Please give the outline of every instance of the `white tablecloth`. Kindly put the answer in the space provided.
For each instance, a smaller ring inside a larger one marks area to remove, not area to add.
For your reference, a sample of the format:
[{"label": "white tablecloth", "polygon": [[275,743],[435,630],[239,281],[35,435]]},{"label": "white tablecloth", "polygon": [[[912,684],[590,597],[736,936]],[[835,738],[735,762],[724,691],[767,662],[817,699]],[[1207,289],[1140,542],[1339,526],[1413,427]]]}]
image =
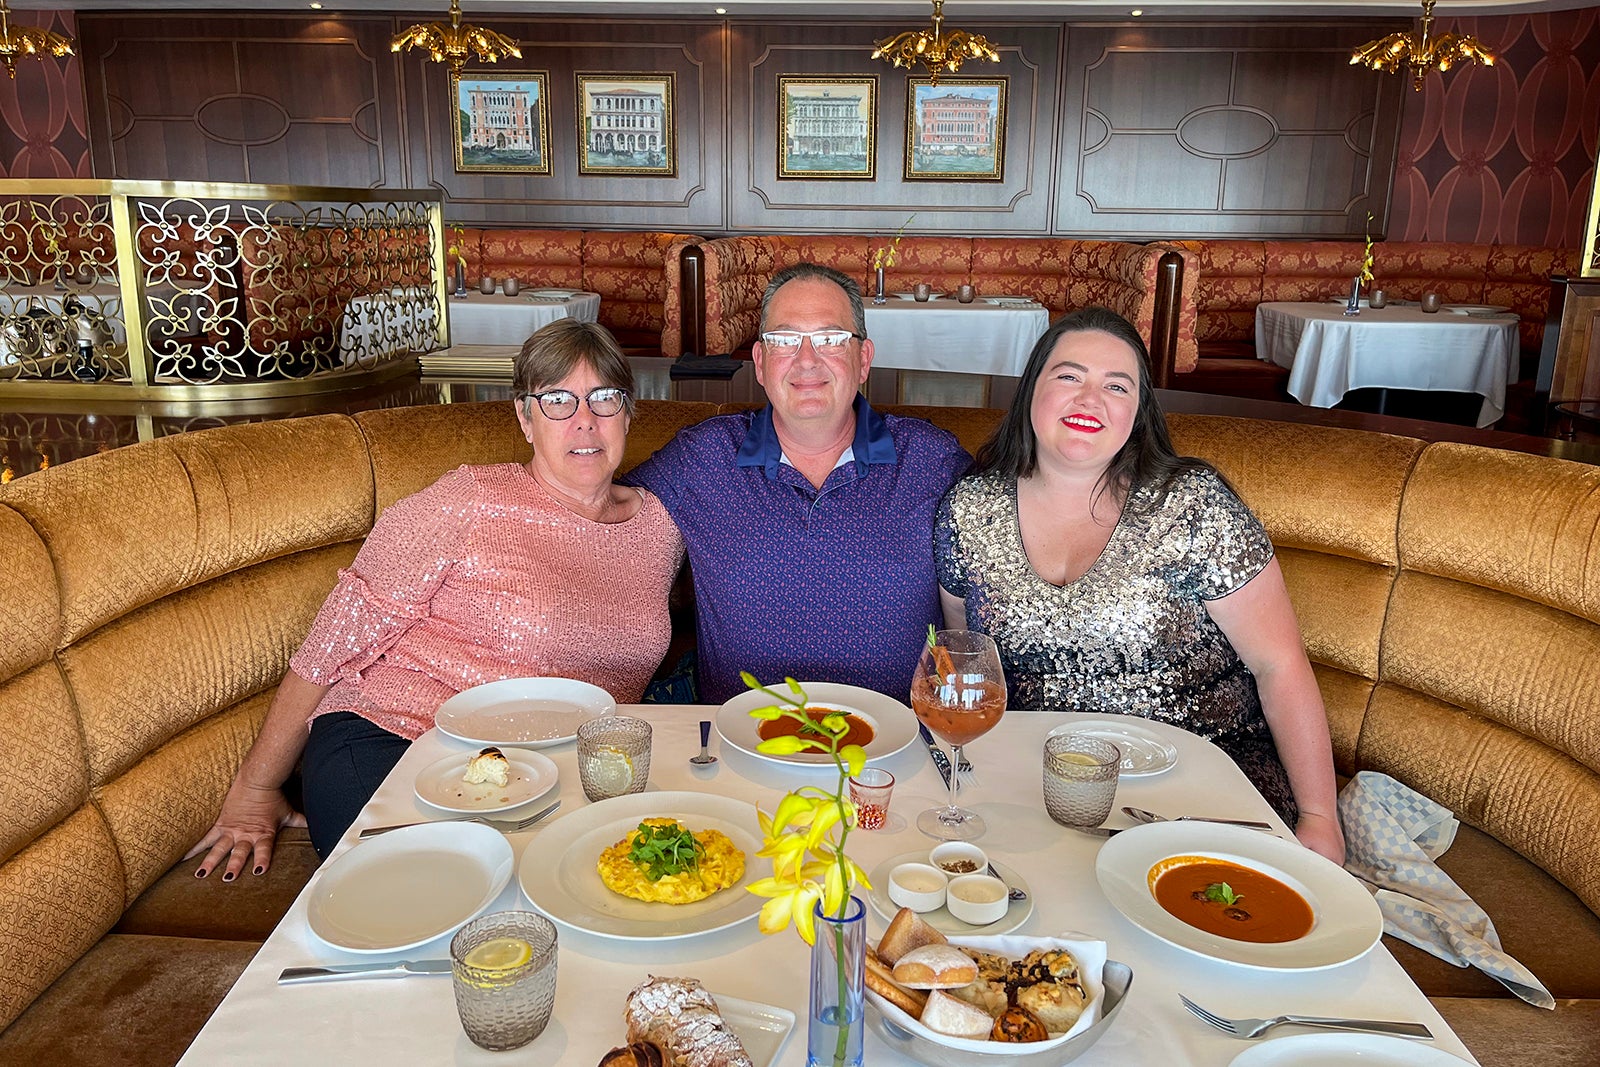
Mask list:
[{"label": "white tablecloth", "polygon": [[[450,298],[447,305],[452,345],[521,345],[534,331],[558,319],[571,318],[590,322],[597,321],[601,297],[594,293],[580,293],[565,299],[538,298],[525,290],[519,296],[485,295],[473,290],[464,298]],[[386,355],[400,350],[423,351],[436,347],[434,307],[431,298],[406,294],[356,297],[348,303],[342,324],[340,342],[342,361],[349,364],[356,355]]]},{"label": "white tablecloth", "polygon": [[[804,1064],[809,951],[792,930],[765,938],[751,922],[695,940],[633,944],[560,929],[558,995],[551,1024],[537,1040],[513,1054],[494,1054],[473,1047],[458,1024],[448,975],[279,987],[275,978],[284,967],[362,960],[323,946],[306,925],[307,887],[182,1058],[184,1065],[415,1064],[591,1065],[624,1037],[621,1010],[625,993],[648,974],[698,977],[713,991],[792,1009],[799,1020],[776,1062],[791,1067]],[[1177,1000],[1182,991],[1218,1012],[1256,1016],[1288,1012],[1415,1020],[1430,1027],[1440,1048],[1464,1057],[1464,1047],[1382,945],[1349,964],[1308,974],[1247,970],[1202,959],[1160,942],[1123,919],[1097,888],[1093,862],[1103,840],[1057,827],[1042,810],[1040,754],[1044,734],[1070,716],[1010,712],[994,730],[965,749],[977,767],[978,784],[962,799],[989,822],[982,844],[994,859],[1021,872],[1037,905],[1022,934],[1085,931],[1108,941],[1109,956],[1132,966],[1132,989],[1114,1027],[1078,1061],[1087,1067],[1149,1063],[1170,1067],[1223,1067],[1247,1046],[1197,1022]],[[769,811],[785,789],[817,780],[756,759],[713,740],[721,762],[706,770],[692,769],[687,759],[698,750],[697,722],[715,708],[647,706],[623,709],[654,723],[650,790],[699,790],[755,802]],[[1116,802],[1166,812],[1268,819],[1283,827],[1222,751],[1180,730],[1151,724],[1178,747],[1177,766],[1158,776],[1122,780]],[[919,811],[944,798],[944,787],[921,745],[914,744],[886,765],[897,776],[888,829],[851,834],[848,851],[868,871],[890,857],[933,845],[911,825]],[[430,731],[409,749],[339,848],[345,850],[359,827],[431,818],[412,793],[416,773],[444,755],[471,748]],[[585,807],[573,743],[543,750],[560,768],[561,817]],[[882,1044],[869,1027],[865,1060],[874,1067],[912,1063]],[[402,955],[414,959],[448,957],[448,936]],[[537,828],[509,836],[518,857],[540,843]],[[514,878],[493,909],[524,907]],[[869,937],[880,937],[886,921],[871,912]]]},{"label": "white tablecloth", "polygon": [[1266,303],[1257,306],[1255,332],[1258,357],[1291,370],[1287,391],[1303,404],[1325,408],[1335,406],[1349,390],[1368,388],[1476,392],[1485,397],[1476,425],[1487,427],[1503,416],[1506,385],[1518,378],[1519,341],[1516,315],[1470,316],[1443,310],[1428,315],[1415,306],[1391,306],[1381,309],[1363,308],[1359,316],[1345,316],[1340,303]]},{"label": "white tablecloth", "polygon": [[1049,326],[1048,312],[1043,306],[1005,307],[987,302],[982,296],[966,306],[948,298],[922,303],[890,296],[885,305],[866,304],[867,333],[874,345],[874,366],[895,369],[930,370],[1020,376],[1034,344]]}]

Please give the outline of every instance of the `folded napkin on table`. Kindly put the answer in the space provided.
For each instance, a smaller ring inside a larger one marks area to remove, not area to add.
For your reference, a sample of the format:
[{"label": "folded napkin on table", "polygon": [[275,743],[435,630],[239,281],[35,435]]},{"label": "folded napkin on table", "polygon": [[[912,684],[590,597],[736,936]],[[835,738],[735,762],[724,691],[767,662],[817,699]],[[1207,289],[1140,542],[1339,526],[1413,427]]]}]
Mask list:
[{"label": "folded napkin on table", "polygon": [[1350,781],[1338,797],[1338,809],[1346,840],[1346,869],[1373,887],[1384,919],[1384,931],[1459,967],[1473,966],[1499,981],[1521,999],[1536,1006],[1554,1009],[1554,997],[1525,966],[1503,951],[1491,919],[1435,862],[1452,844],[1459,822],[1448,809],[1382,773],[1363,771]]}]

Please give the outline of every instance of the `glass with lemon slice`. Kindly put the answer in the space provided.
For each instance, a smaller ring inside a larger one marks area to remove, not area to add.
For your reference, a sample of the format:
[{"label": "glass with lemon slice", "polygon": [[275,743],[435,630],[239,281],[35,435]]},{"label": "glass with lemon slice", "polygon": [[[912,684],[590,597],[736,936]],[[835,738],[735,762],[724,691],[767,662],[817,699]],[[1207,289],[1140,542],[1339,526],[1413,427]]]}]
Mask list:
[{"label": "glass with lemon slice", "polygon": [[591,802],[643,791],[648,781],[652,734],[650,724],[644,720],[623,716],[604,716],[584,722],[577,730],[577,750],[580,779],[586,796]]},{"label": "glass with lemon slice", "polygon": [[468,1038],[487,1050],[515,1049],[537,1038],[549,1021],[555,997],[557,968],[557,932],[552,922],[531,911],[506,911],[481,917],[462,927],[451,941],[453,984],[458,1013]]}]

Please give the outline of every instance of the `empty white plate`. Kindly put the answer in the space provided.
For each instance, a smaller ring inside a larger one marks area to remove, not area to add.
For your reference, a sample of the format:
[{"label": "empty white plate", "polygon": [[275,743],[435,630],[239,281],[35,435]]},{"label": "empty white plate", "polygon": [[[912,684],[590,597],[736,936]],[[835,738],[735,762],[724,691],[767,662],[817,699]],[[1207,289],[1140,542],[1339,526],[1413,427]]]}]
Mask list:
[{"label": "empty white plate", "polygon": [[358,844],[323,868],[310,890],[306,916],[311,933],[329,946],[355,953],[395,952],[417,947],[453,931],[485,909],[509,882],[513,866],[512,848],[503,834],[483,825],[445,821],[407,827]]},{"label": "empty white plate", "polygon": [[508,763],[508,780],[506,786],[496,786],[489,783],[467,783],[464,779],[466,767],[478,752],[457,753],[434,762],[418,774],[414,787],[415,795],[426,804],[452,813],[469,814],[506,811],[534,800],[549,792],[559,782],[559,771],[555,763],[541,753],[505,748],[502,752]]},{"label": "empty white plate", "polygon": [[584,721],[614,712],[615,700],[603,689],[580,681],[558,678],[507,679],[474,687],[446,700],[437,710],[435,726],[447,736],[476,745],[519,745],[536,749],[574,739],[578,728]]},{"label": "empty white plate", "polygon": [[567,289],[546,288],[524,291],[524,295],[548,299],[567,299],[580,294],[576,291]]},{"label": "empty white plate", "polygon": [[1381,1035],[1345,1033],[1300,1034],[1267,1040],[1248,1048],[1230,1062],[1230,1067],[1461,1067],[1466,1061],[1443,1051],[1424,1041]]}]

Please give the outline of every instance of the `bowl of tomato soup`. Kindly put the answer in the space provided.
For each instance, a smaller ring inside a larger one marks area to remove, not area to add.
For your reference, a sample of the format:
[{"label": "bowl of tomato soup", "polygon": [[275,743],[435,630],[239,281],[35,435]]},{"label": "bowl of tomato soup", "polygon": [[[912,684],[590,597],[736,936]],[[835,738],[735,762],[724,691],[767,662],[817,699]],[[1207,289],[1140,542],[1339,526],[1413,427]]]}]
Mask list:
[{"label": "bowl of tomato soup", "polygon": [[1200,931],[1239,941],[1261,944],[1279,944],[1303,939],[1315,926],[1315,914],[1303,888],[1285,873],[1212,855],[1173,855],[1160,860],[1150,868],[1147,877],[1152,896],[1165,912]]},{"label": "bowl of tomato soup", "polygon": [[825,741],[829,735],[819,724],[829,715],[842,714],[845,718],[846,732],[840,740],[839,747],[853,744],[866,748],[877,735],[877,723],[871,716],[858,709],[841,705],[808,702],[804,709],[805,723],[789,715],[758,723],[757,732],[761,740],[770,740],[778,737],[796,735],[812,737]]}]

